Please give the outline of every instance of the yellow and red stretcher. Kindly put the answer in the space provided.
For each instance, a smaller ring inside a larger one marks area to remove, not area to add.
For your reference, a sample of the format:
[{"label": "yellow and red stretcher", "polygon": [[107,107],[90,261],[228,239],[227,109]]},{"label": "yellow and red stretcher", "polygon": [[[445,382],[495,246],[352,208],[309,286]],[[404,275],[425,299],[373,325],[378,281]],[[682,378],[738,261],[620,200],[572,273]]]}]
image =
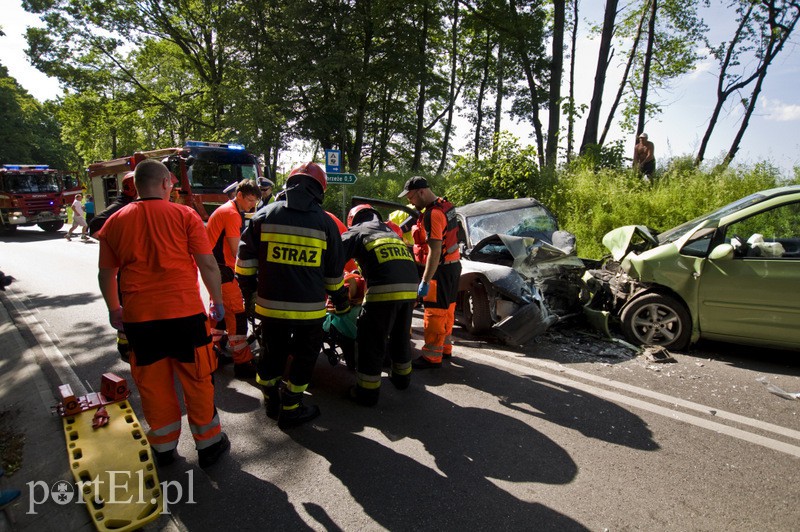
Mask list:
[{"label": "yellow and red stretcher", "polygon": [[62,418],[71,472],[97,530],[121,532],[137,529],[158,518],[163,508],[163,495],[159,482],[151,448],[146,439],[145,433],[128,400],[130,392],[124,379],[112,373],[105,373],[101,379],[101,392],[78,397],[73,394],[70,385],[59,386],[61,401],[55,408]]}]

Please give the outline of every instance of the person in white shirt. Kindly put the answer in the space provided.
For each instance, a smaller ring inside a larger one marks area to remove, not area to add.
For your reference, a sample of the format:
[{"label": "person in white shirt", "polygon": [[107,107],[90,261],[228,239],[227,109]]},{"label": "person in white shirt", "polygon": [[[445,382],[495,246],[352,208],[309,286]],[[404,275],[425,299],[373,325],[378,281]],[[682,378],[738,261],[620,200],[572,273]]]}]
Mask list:
[{"label": "person in white shirt", "polygon": [[70,242],[73,235],[73,231],[78,227],[81,227],[81,240],[88,240],[88,225],[85,218],[82,202],[82,194],[78,193],[76,196],[71,206],[73,213],[73,220],[72,225],[64,237]]}]

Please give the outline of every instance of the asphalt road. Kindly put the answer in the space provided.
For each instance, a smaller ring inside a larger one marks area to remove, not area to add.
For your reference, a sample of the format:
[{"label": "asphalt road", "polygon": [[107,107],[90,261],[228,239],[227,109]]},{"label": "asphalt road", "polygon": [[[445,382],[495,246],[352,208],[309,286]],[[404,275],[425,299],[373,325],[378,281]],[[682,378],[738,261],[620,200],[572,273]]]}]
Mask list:
[{"label": "asphalt road", "polygon": [[[385,380],[379,405],[372,409],[359,408],[342,398],[355,377],[342,365],[333,367],[321,356],[307,402],[320,405],[323,415],[311,424],[282,433],[264,414],[258,389],[233,377],[229,366],[217,373],[217,400],[222,422],[232,441],[232,453],[207,473],[198,468],[187,425],[178,451],[183,458],[160,474],[161,480],[176,480],[193,489],[194,503],[183,500],[148,530],[171,526],[187,530],[237,529],[390,530],[434,529],[589,530],[796,530],[800,517],[800,475],[797,468],[800,457],[800,403],[770,393],[758,377],[789,392],[800,392],[800,354],[710,343],[674,355],[675,363],[654,363],[617,344],[603,341],[581,328],[559,327],[523,349],[512,349],[457,331],[455,358],[441,370],[414,372],[411,389],[399,393]],[[127,366],[119,361],[96,280],[97,244],[66,240],[34,229],[22,229],[12,236],[0,236],[0,270],[17,278],[8,295],[30,314],[28,323],[63,365],[63,375],[71,374],[88,390],[99,388],[99,375],[110,370],[129,378]],[[421,321],[416,318],[414,341],[421,344]]]}]

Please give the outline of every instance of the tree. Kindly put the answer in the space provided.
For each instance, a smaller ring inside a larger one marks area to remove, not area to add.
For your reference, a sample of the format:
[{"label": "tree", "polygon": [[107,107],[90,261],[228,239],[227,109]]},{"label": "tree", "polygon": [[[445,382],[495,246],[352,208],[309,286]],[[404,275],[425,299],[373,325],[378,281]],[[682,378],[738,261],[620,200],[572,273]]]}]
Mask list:
[{"label": "tree", "polygon": [[552,51],[550,69],[548,109],[549,109],[547,141],[545,152],[545,165],[552,170],[556,166],[560,128],[561,104],[561,89],[563,65],[566,0],[553,0],[553,26]]},{"label": "tree", "polygon": [[[720,115],[728,99],[755,81],[755,86],[749,95],[741,98],[745,111],[738,131],[721,165],[727,166],[736,154],[747,127],[769,67],[788,41],[800,17],[800,2],[793,0],[735,0],[730,3],[737,14],[737,27],[730,41],[712,49],[712,53],[720,63],[717,87],[717,99],[695,159],[695,164],[699,165],[703,161],[707,147]],[[748,64],[745,60],[750,54],[755,61],[755,67],[749,71],[743,66]]]},{"label": "tree", "polygon": [[611,46],[617,12],[618,0],[606,0],[598,57],[591,101],[587,117],[580,153],[584,154],[589,146],[598,144],[598,134],[600,114],[606,77],[610,60]]}]

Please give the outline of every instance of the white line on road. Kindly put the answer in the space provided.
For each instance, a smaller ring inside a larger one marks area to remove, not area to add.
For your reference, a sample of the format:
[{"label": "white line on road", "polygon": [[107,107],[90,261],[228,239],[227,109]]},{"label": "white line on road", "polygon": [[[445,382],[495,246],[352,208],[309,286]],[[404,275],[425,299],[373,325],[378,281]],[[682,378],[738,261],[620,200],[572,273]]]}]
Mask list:
[{"label": "white line on road", "polygon": [[[602,398],[682,421],[696,426],[791,455],[800,458],[800,446],[790,444],[686,413],[675,409],[665,407],[558,375],[550,372],[566,373],[578,378],[598,382],[610,387],[614,387],[661,401],[678,405],[711,415],[711,411],[716,410],[716,417],[721,417],[756,428],[760,428],[789,437],[800,439],[800,432],[739,415],[718,410],[699,404],[589,374],[548,362],[532,359],[525,359],[525,363],[473,352],[464,357],[477,359],[490,365],[498,366],[582,390]],[[551,371],[541,371],[531,367],[529,363],[533,363],[549,369]]]}]

